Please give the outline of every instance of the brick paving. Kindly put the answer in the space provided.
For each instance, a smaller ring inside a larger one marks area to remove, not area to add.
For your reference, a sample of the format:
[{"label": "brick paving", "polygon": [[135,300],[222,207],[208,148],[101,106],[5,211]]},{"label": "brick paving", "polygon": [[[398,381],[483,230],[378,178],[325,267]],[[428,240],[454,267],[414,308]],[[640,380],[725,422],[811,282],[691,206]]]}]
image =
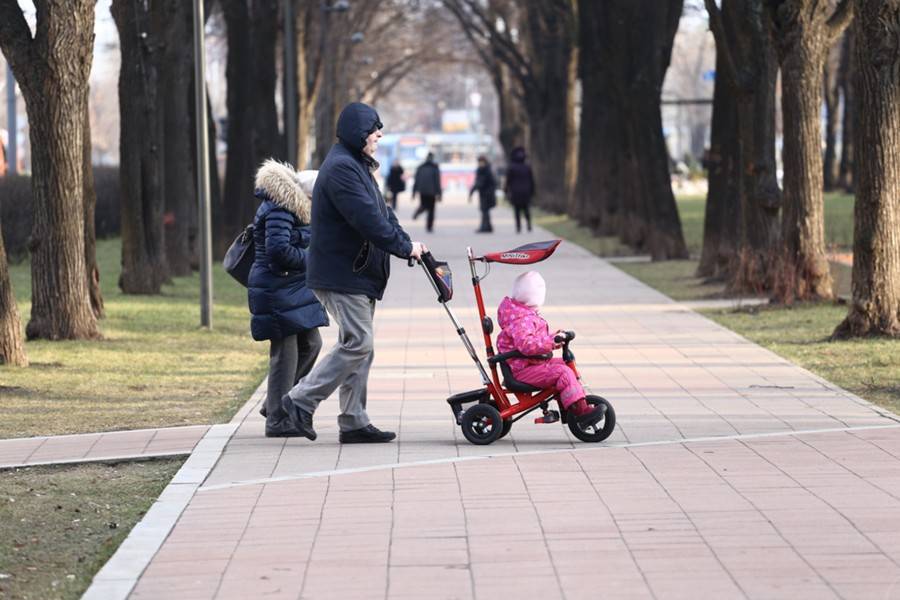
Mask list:
[{"label": "brick paving", "polygon": [[[369,387],[369,410],[376,425],[400,432],[397,444],[341,447],[337,442],[336,398],[325,400],[316,416],[318,441],[264,439],[261,418],[248,409],[210,472],[198,470],[185,507],[163,543],[134,558],[141,576],[134,589],[128,575],[102,574],[99,578],[134,598],[491,598],[501,595],[513,598],[900,598],[900,422],[896,418],[675,303],[573,245],[565,243],[549,261],[536,266],[548,281],[547,317],[552,326],[577,330],[574,350],[587,387],[612,401],[618,416],[617,430],[607,442],[596,447],[575,441],[562,426],[517,422],[509,436],[488,447],[469,446],[453,423],[445,397],[478,386],[478,376],[420,270],[396,262],[388,294],[376,312],[376,356]],[[452,307],[469,332],[478,332],[465,256],[466,243],[482,252],[551,237],[543,231],[516,236],[501,207],[494,236],[475,236],[475,208],[450,202],[438,206],[437,232],[425,240],[454,270],[456,289]],[[486,302],[492,311],[522,268],[497,266],[485,282]],[[421,222],[408,225],[415,238],[423,235]]]},{"label": "brick paving", "polygon": [[189,454],[208,430],[208,425],[110,432],[10,439],[0,440],[0,469],[51,464],[120,460]]}]

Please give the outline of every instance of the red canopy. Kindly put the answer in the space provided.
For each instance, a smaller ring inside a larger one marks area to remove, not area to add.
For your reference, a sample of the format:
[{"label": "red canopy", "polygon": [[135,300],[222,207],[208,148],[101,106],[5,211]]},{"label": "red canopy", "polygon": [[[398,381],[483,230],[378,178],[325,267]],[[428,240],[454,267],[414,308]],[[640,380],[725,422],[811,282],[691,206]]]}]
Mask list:
[{"label": "red canopy", "polygon": [[539,262],[544,260],[553,254],[555,250],[562,240],[556,240],[530,243],[507,251],[491,253],[486,254],[480,258],[486,262],[495,262],[507,264],[530,264]]}]

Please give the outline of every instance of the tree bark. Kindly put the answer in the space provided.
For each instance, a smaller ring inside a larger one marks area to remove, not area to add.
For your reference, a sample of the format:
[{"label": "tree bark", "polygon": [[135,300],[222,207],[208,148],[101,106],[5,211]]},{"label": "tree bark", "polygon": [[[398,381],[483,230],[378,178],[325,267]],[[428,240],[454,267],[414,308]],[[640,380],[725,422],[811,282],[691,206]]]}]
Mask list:
[{"label": "tree bark", "polygon": [[840,79],[839,75],[840,65],[841,45],[836,45],[828,50],[823,73],[823,88],[826,112],[825,127],[825,148],[823,160],[823,183],[825,192],[834,190],[837,184],[837,128],[840,121],[839,107],[840,101]]},{"label": "tree bark", "polygon": [[[119,286],[125,294],[158,294],[169,277],[163,216],[165,207],[164,136],[164,121],[159,94],[159,63],[161,51],[161,6],[157,4],[144,5],[126,0],[114,0],[110,8],[119,32],[122,60],[119,81],[119,96],[121,117],[120,158],[122,265]],[[139,31],[147,34],[139,37],[134,33]]]},{"label": "tree bark", "polygon": [[192,216],[196,202],[193,148],[194,144],[192,83],[193,79],[192,14],[191,3],[180,0],[166,0],[167,25],[164,31],[163,59],[160,64],[160,90],[164,135],[163,139],[164,149],[165,228],[166,256],[171,274],[175,276],[187,276],[191,274],[194,261],[191,244]]},{"label": "tree bark", "polygon": [[855,98],[853,68],[854,41],[855,37],[854,28],[849,28],[845,33],[842,45],[840,75],[839,73],[840,86],[844,102],[842,120],[842,146],[838,178],[838,185],[848,192],[853,194],[854,188],[853,172],[854,158],[854,136],[856,112],[855,107],[856,102]]},{"label": "tree bark", "polygon": [[93,313],[97,319],[105,317],[104,303],[100,286],[100,275],[96,257],[96,229],[95,218],[96,196],[93,173],[89,95],[86,90],[84,122],[82,171],[83,183],[84,229],[84,250],[88,292]]},{"label": "tree bark", "polygon": [[874,0],[856,0],[854,64],[854,87],[858,94],[856,110],[856,137],[860,151],[856,167],[857,192],[854,213],[854,261],[852,275],[852,301],[847,318],[835,329],[834,338],[875,335],[900,336],[900,240],[897,233],[900,229],[900,55],[897,44],[900,39],[900,3]]},{"label": "tree bark", "polygon": [[727,278],[730,272],[730,267],[736,262],[740,232],[741,161],[737,104],[737,93],[726,72],[725,60],[721,52],[717,52],[710,148],[705,160],[709,184],[705,212],[702,250],[696,276],[714,279]]},{"label": "tree bark", "polygon": [[16,302],[11,283],[7,258],[1,230],[0,228],[0,363],[15,366],[28,366],[28,360],[25,350],[20,319]]},{"label": "tree bark", "polygon": [[[251,167],[254,174],[264,159],[271,158],[283,159],[285,155],[284,145],[279,130],[276,101],[277,87],[276,62],[276,43],[279,39],[278,0],[256,0],[252,3],[253,9],[250,22],[252,34],[252,54],[253,58],[250,87],[255,96],[253,100],[254,112],[253,126],[254,130],[253,136],[255,160]],[[252,190],[247,190],[247,194],[252,195]]]},{"label": "tree bark", "polygon": [[782,70],[782,105],[784,140],[783,156],[784,170],[784,204],[782,214],[782,247],[773,290],[773,300],[789,304],[798,301],[830,299],[833,295],[831,275],[825,252],[823,178],[820,118],[822,102],[822,72],[828,48],[845,26],[850,14],[848,0],[843,0],[832,17],[828,3],[811,0],[789,0],[771,10],[777,48]]},{"label": "tree bark", "polygon": [[34,38],[17,3],[3,2],[0,6],[0,43],[24,96],[30,129],[34,218],[31,243],[32,301],[31,319],[26,328],[27,338],[62,339],[86,339],[99,337],[96,318],[91,308],[85,263],[83,186],[83,146],[85,106],[91,62],[94,24],[94,0],[46,0],[38,11]]}]

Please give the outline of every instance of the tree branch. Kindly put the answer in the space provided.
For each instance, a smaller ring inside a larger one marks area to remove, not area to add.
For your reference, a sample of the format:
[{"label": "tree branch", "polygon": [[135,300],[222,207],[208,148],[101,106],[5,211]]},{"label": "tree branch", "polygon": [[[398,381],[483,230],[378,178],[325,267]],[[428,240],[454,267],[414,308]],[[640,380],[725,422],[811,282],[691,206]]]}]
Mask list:
[{"label": "tree branch", "polygon": [[851,21],[854,15],[854,3],[850,0],[841,0],[834,12],[828,20],[826,25],[829,42],[829,46],[842,34]]},{"label": "tree branch", "polygon": [[30,29],[22,11],[15,0],[0,0],[0,48],[7,59],[17,80],[23,87],[29,84],[30,80],[29,76],[33,70],[32,62],[33,42]]},{"label": "tree branch", "polygon": [[739,71],[732,52],[729,45],[729,40],[725,28],[721,12],[714,0],[704,0],[705,5],[709,16],[709,24],[715,40],[717,52],[722,52],[725,59],[726,69],[726,76],[730,78],[734,87],[740,87],[739,76]]}]

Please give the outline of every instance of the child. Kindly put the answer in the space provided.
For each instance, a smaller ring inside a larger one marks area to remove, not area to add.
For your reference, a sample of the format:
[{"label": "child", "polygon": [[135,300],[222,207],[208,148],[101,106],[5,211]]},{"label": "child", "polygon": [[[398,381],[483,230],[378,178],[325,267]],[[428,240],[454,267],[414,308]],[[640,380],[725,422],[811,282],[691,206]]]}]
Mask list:
[{"label": "child", "polygon": [[[503,299],[498,309],[498,322],[502,330],[496,340],[499,353],[517,350],[525,355],[534,356],[549,353],[560,345],[553,340],[557,332],[551,334],[547,322],[539,315],[538,310],[544,303],[546,292],[546,285],[540,274],[530,270],[516,278],[511,296]],[[552,386],[558,391],[562,406],[576,416],[580,422],[594,422],[603,416],[602,409],[589,405],[585,400],[585,393],[574,373],[561,358],[520,358],[507,360],[514,377],[519,381],[541,388]]]}]

